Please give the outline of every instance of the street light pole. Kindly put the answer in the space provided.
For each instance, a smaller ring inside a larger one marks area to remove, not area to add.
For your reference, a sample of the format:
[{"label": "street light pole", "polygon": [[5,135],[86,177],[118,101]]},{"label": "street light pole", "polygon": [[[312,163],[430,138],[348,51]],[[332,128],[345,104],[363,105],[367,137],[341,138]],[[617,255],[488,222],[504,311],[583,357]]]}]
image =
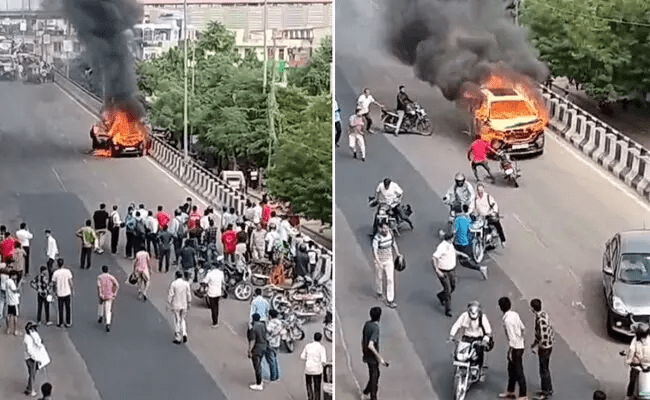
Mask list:
[{"label": "street light pole", "polygon": [[264,0],[264,6],[263,19],[264,17],[263,26],[264,32],[263,36],[264,44],[264,56],[263,79],[263,90],[266,94],[267,80],[268,56],[267,41],[267,10],[268,12],[267,4],[267,0]]},{"label": "street light pole", "polygon": [[188,161],[189,157],[188,148],[188,70],[187,72],[188,66],[187,41],[188,37],[187,20],[187,0],[184,0],[184,16],[183,20],[184,30],[184,76],[184,106],[183,129],[184,155],[185,161]]}]

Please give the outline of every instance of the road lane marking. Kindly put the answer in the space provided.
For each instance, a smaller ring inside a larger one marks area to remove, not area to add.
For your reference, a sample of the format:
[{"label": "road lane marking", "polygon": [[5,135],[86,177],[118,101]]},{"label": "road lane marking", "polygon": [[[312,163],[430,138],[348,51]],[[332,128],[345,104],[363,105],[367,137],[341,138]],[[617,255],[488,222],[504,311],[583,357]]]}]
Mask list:
[{"label": "road lane marking", "polygon": [[516,213],[512,213],[513,218],[521,225],[524,230],[531,234],[540,245],[546,249],[548,249],[548,247],[541,239],[534,230],[523,221]]},{"label": "road lane marking", "polygon": [[59,174],[53,166],[51,166],[51,170],[52,170],[57,180],[64,192],[67,192],[67,190]]},{"label": "road lane marking", "polygon": [[[346,357],[346,364],[348,369],[357,389],[358,393],[362,392],[360,384],[355,375],[353,371],[352,363],[349,349],[346,341],[344,335],[343,329],[343,325],[339,316],[337,312],[335,312],[335,316],[337,321],[338,330],[340,331],[340,343],[342,347]],[[339,344],[338,337],[335,343]]]}]

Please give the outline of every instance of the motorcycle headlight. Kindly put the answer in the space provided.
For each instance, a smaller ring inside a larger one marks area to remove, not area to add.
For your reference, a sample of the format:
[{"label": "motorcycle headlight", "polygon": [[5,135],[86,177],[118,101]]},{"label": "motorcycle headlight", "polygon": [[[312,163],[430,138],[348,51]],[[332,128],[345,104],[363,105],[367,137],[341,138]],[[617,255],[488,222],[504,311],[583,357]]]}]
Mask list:
[{"label": "motorcycle headlight", "polygon": [[613,311],[621,315],[627,315],[629,311],[623,302],[619,297],[615,296],[614,296],[612,300],[612,307]]}]

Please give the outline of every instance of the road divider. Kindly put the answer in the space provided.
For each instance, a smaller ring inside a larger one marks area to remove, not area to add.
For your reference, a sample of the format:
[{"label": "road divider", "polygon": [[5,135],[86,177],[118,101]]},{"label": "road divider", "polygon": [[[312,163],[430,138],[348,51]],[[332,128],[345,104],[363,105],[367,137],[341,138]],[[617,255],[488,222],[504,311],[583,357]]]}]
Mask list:
[{"label": "road divider", "polygon": [[[195,192],[201,196],[218,211],[223,207],[233,207],[239,215],[243,214],[247,200],[258,202],[262,199],[234,189],[212,172],[208,170],[191,158],[186,160],[183,153],[156,136],[152,136],[152,143],[147,155],[149,156],[172,175],[188,186]],[[92,113],[101,119],[101,110],[104,102],[97,96],[59,72],[55,70],[55,82],[59,87]],[[313,238],[322,253],[332,257],[331,242],[314,232],[302,227],[311,235],[316,236]]]},{"label": "road divider", "polygon": [[550,130],[560,136],[638,193],[647,200],[650,200],[650,169],[646,167],[650,162],[650,154],[646,148],[565,98],[544,86],[540,86],[551,116]]}]

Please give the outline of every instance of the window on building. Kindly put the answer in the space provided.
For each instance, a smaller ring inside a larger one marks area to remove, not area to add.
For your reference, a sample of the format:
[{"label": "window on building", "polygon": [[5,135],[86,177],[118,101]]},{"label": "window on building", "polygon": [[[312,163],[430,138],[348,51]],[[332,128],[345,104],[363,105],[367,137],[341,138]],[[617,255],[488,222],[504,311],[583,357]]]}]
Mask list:
[{"label": "window on building", "polygon": [[268,59],[272,60],[275,59],[275,49],[273,48],[268,48]]},{"label": "window on building", "polygon": [[246,58],[251,57],[254,55],[254,49],[250,48],[245,48],[245,56]]},{"label": "window on building", "polygon": [[143,37],[144,41],[152,41],[153,39],[153,32],[151,29],[147,28],[145,28],[143,32]]},{"label": "window on building", "polygon": [[285,49],[279,49],[278,59],[281,60],[285,60]]},{"label": "window on building", "polygon": [[53,42],[53,51],[56,53],[61,53],[62,51],[62,42]]}]

